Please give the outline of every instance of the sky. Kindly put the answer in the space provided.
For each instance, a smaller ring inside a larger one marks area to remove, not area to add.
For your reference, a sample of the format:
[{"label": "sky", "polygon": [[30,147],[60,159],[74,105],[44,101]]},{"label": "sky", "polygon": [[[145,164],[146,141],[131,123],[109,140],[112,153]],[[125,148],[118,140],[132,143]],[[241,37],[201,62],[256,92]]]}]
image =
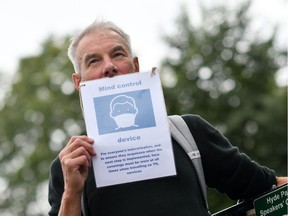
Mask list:
[{"label": "sky", "polygon": [[[51,35],[64,36],[85,27],[97,18],[101,18],[112,21],[124,29],[131,37],[135,53],[139,56],[141,68],[143,70],[148,70],[154,66],[159,66],[161,61],[167,54],[168,49],[161,39],[161,34],[172,32],[175,25],[175,21],[179,14],[181,4],[185,4],[187,10],[195,23],[199,22],[199,13],[198,6],[200,1],[206,5],[221,4],[233,6],[234,0],[125,0],[106,0],[102,1],[92,0],[27,0],[2,0],[0,3],[0,25],[1,29],[0,44],[2,51],[0,62],[0,71],[11,74],[16,72],[18,62],[21,57],[26,57],[32,55],[37,55],[43,42]],[[255,24],[255,28],[266,28],[277,23],[280,27],[279,43],[287,45],[288,31],[287,16],[285,13],[288,4],[287,0],[252,0],[252,13],[258,21]]]}]

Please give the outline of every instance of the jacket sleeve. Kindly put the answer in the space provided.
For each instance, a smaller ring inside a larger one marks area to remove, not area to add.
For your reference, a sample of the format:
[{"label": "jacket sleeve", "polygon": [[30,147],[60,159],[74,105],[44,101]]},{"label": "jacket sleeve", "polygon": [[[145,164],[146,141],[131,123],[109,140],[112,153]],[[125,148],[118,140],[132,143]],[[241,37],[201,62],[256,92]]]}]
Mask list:
[{"label": "jacket sleeve", "polygon": [[216,189],[222,193],[227,194],[230,198],[235,200],[240,199],[246,199],[254,197],[263,193],[271,189],[274,184],[276,184],[276,177],[274,171],[266,167],[260,165],[256,162],[250,159],[246,154],[239,152],[238,148],[231,145],[228,139],[226,138],[217,130],[206,121],[200,117],[195,115],[185,115],[182,116],[192,133],[201,155],[205,178],[207,186]]},{"label": "jacket sleeve", "polygon": [[57,157],[52,163],[50,168],[49,187],[48,194],[48,198],[51,208],[48,215],[53,216],[59,215],[58,214],[60,208],[62,196],[64,189],[64,183],[62,169],[59,158]]}]

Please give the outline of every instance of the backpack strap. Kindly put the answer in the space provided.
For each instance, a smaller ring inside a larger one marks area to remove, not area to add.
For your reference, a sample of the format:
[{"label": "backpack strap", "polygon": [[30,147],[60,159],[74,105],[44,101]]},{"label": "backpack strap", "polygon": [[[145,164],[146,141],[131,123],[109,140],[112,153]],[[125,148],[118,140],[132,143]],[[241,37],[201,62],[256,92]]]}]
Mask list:
[{"label": "backpack strap", "polygon": [[188,155],[192,162],[195,168],[201,188],[202,193],[205,201],[207,209],[208,209],[207,193],[206,189],[206,185],[203,168],[201,160],[201,156],[196,143],[193,137],[191,132],[186,123],[181,116],[177,115],[172,115],[174,116],[168,116],[170,127],[172,137],[178,142]]}]

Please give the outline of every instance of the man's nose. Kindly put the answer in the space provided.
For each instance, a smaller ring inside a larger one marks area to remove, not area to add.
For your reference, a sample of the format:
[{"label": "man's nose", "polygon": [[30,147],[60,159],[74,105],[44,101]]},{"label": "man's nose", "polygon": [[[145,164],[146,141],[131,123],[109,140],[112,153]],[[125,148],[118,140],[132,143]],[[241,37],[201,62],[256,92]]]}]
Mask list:
[{"label": "man's nose", "polygon": [[109,59],[110,60],[106,60],[102,73],[102,76],[105,77],[113,77],[117,75],[119,71],[118,72],[118,67]]}]

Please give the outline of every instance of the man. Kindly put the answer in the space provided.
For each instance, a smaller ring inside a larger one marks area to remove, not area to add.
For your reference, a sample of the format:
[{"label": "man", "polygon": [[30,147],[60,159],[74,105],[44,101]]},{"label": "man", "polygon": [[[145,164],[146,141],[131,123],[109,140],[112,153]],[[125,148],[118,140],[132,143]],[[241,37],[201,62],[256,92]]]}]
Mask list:
[{"label": "man", "polygon": [[[136,216],[147,215],[151,216],[188,215],[209,215],[200,189],[196,172],[185,152],[176,141],[172,139],[177,174],[176,176],[98,188],[96,186],[93,171],[91,164],[92,157],[97,157],[97,153],[93,148],[93,143],[98,141],[85,136],[73,136],[51,166],[51,173],[49,185],[49,201],[51,205],[50,215],[81,215],[81,197],[83,193],[85,210],[88,215],[113,215]],[[189,127],[200,150],[207,185],[227,194],[231,199],[248,199],[271,189],[273,185],[280,185],[288,181],[286,177],[277,178],[273,171],[250,160],[245,154],[239,153],[238,148],[232,146],[227,139],[208,123],[196,115],[187,115],[182,117]],[[73,64],[75,72],[72,76],[77,91],[81,81],[105,78],[139,71],[139,65],[138,58],[132,55],[129,36],[111,22],[94,22],[73,40],[69,48],[68,54]]]}]

